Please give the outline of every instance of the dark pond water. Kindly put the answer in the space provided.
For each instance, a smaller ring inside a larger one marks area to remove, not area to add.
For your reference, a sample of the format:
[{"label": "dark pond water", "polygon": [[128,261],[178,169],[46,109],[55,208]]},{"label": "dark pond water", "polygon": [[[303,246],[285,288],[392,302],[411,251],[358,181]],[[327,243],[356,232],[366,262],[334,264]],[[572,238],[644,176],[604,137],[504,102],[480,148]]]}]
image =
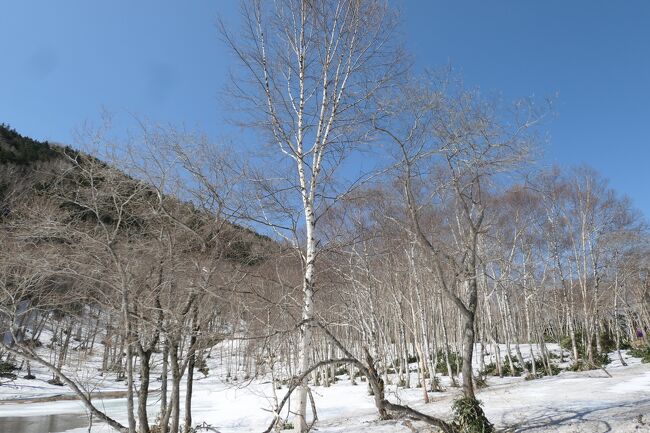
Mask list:
[{"label": "dark pond water", "polygon": [[0,417],[0,433],[60,433],[72,429],[82,428],[88,426],[88,419],[85,415],[71,414],[58,414],[54,415],[40,415],[20,416]]},{"label": "dark pond water", "polygon": [[[74,401],[59,401],[57,402],[40,402],[0,405],[0,433],[61,433],[77,429],[83,429],[77,431],[87,431],[89,423],[88,415],[81,403]],[[126,399],[122,398],[95,400],[95,404],[113,418],[125,423]],[[106,425],[94,418],[92,432],[94,433],[114,431]],[[156,397],[152,396],[148,406],[151,419],[155,419],[157,412]]]}]

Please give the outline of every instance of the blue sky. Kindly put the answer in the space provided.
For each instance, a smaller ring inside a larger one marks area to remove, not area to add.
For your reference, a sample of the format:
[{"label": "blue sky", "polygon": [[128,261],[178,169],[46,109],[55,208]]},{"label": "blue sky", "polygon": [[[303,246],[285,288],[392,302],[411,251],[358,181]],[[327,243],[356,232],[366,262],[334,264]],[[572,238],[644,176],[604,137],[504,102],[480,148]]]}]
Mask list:
[{"label": "blue sky", "polygon": [[[567,165],[585,163],[595,167],[611,180],[612,187],[631,196],[636,206],[650,217],[650,12],[650,2],[643,0],[620,2],[593,0],[440,0],[404,1],[397,2],[403,13],[403,34],[418,68],[452,65],[468,84],[510,99],[525,96],[545,97],[558,94],[554,117],[545,125],[550,138],[543,163]],[[71,143],[73,130],[85,121],[95,121],[103,107],[118,117],[143,116],[153,121],[175,123],[202,130],[217,139],[238,133],[224,125],[218,94],[225,84],[232,59],[220,40],[215,25],[217,14],[236,25],[238,5],[236,1],[196,1],[147,0],[131,1],[43,0],[2,1],[0,17],[0,120],[31,137]]]}]

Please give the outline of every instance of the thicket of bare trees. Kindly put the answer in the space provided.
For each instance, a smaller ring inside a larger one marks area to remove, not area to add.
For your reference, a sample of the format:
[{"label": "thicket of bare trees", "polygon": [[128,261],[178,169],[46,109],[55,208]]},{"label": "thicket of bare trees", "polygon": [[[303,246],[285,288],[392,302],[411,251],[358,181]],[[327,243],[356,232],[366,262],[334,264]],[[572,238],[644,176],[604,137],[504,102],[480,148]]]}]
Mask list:
[{"label": "thicket of bare trees", "polygon": [[[395,168],[350,191],[321,214],[321,235],[328,247],[320,250],[312,317],[303,317],[304,260],[296,243],[262,237],[227,220],[244,207],[239,199],[245,188],[231,184],[233,163],[206,140],[156,128],[145,129],[138,165],[122,164],[133,177],[95,158],[62,148],[57,157],[22,169],[24,176],[3,183],[1,286],[2,293],[3,357],[9,363],[46,366],[54,383],[63,383],[75,391],[94,416],[121,431],[149,432],[152,424],[167,432],[190,431],[193,377],[219,342],[229,341],[236,360],[223,358],[233,376],[270,377],[279,388],[270,430],[285,425],[290,393],[299,386],[328,385],[346,372],[354,382],[367,381],[381,417],[410,416],[452,432],[459,426],[389,401],[385,386],[420,387],[425,402],[431,393],[462,382],[465,397],[471,399],[487,375],[524,375],[529,378],[556,373],[561,362],[573,369],[605,368],[608,354],[637,345],[648,345],[650,283],[646,225],[625,199],[613,191],[599,174],[589,168],[513,171],[522,166],[531,136],[518,127],[500,128],[493,105],[484,105],[473,92],[415,91],[431,110],[398,101],[403,123],[384,124],[377,118],[373,124],[395,144]],[[129,425],[112,420],[93,403],[92,385],[74,375],[70,365],[93,356],[101,359],[101,372],[126,381]],[[310,326],[309,362],[305,368],[298,351],[303,326]],[[153,382],[161,396],[156,423],[145,404]],[[557,360],[546,345],[556,342],[565,349],[563,359]],[[199,156],[204,165],[196,165],[189,155]],[[19,168],[5,164],[7,174]]]}]

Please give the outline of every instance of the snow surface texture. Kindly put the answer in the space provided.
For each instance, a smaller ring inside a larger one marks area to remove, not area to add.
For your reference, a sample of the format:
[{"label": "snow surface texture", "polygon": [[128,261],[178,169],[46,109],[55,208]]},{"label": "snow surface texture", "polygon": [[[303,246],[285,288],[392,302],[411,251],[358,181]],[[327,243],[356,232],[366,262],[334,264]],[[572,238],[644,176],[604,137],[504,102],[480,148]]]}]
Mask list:
[{"label": "snow surface texture", "polygon": [[[478,397],[483,403],[486,414],[499,428],[509,432],[650,432],[650,365],[624,355],[629,366],[623,367],[615,355],[611,354],[612,363],[606,368],[613,377],[609,377],[601,370],[582,372],[564,372],[557,376],[527,381],[522,378],[488,378],[488,387],[478,391]],[[273,392],[271,383],[263,380],[241,383],[227,382],[224,369],[213,360],[209,360],[211,374],[205,377],[198,373],[193,400],[193,416],[195,425],[205,422],[217,428],[220,433],[262,432],[269,423]],[[372,398],[368,394],[364,381],[354,387],[344,375],[341,380],[330,387],[313,387],[319,420],[314,431],[322,433],[351,433],[432,431],[422,423],[404,420],[378,421]],[[16,403],[7,401],[0,405],[0,433],[34,432],[38,433],[59,432],[79,433],[88,431],[84,408],[77,400],[40,403]],[[430,394],[431,404],[422,404],[422,390],[388,387],[389,399],[413,406],[421,411],[449,419],[452,400],[459,395],[461,389],[450,387],[444,376],[442,382],[446,392]],[[48,373],[34,365],[33,372],[39,379],[30,381],[21,379],[0,385],[0,400],[71,393],[67,388],[47,384]],[[86,379],[97,392],[123,389],[124,383],[96,375],[97,366],[93,359],[78,363],[76,374]],[[124,399],[97,399],[97,403],[121,422],[126,423]],[[17,432],[7,423],[3,424],[3,417],[22,417],[48,427],[17,427]],[[151,398],[150,419],[154,420],[158,402],[156,394]],[[58,419],[71,418],[73,423],[52,424],[52,414],[59,414]],[[108,427],[95,423],[92,432],[110,432]],[[283,397],[286,387],[277,391],[279,398]],[[152,389],[160,385],[153,379]],[[522,352],[527,353],[527,348],[522,347]],[[417,380],[413,372],[413,384]]]}]

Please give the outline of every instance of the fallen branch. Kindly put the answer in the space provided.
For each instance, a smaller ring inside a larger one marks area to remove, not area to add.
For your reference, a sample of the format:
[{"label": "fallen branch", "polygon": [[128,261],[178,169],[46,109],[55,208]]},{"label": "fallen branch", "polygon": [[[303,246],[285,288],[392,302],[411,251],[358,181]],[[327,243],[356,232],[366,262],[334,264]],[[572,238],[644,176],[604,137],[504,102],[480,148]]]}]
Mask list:
[{"label": "fallen branch", "polygon": [[313,418],[307,429],[308,433],[311,430],[318,419],[317,411],[315,402],[311,388],[308,387],[307,389],[313,415]]},{"label": "fallen branch", "polygon": [[311,372],[323,366],[335,363],[354,363],[359,361],[353,358],[339,358],[335,359],[323,360],[313,365],[298,376],[294,376],[290,381],[288,390],[283,398],[280,402],[275,410],[275,415],[273,420],[264,432],[265,433],[270,433],[275,425],[280,416],[281,411],[293,392]]},{"label": "fallen branch", "polygon": [[[303,381],[311,372],[320,367],[334,363],[350,363],[355,365],[359,369],[362,374],[366,376],[373,391],[375,404],[379,413],[380,419],[384,420],[392,418],[388,411],[403,417],[404,416],[419,420],[439,428],[445,433],[456,433],[453,425],[443,420],[420,412],[408,406],[392,403],[385,398],[384,383],[377,371],[374,365],[374,360],[365,346],[364,349],[366,361],[365,364],[355,357],[329,330],[325,325],[314,319],[310,321],[318,326],[333,342],[344,354],[344,358],[324,360],[313,365],[300,375],[292,379],[287,392],[275,411],[274,419],[264,433],[270,433],[275,425],[283,407],[290,397],[292,393]],[[315,404],[312,398],[312,406],[316,415]]]}]

